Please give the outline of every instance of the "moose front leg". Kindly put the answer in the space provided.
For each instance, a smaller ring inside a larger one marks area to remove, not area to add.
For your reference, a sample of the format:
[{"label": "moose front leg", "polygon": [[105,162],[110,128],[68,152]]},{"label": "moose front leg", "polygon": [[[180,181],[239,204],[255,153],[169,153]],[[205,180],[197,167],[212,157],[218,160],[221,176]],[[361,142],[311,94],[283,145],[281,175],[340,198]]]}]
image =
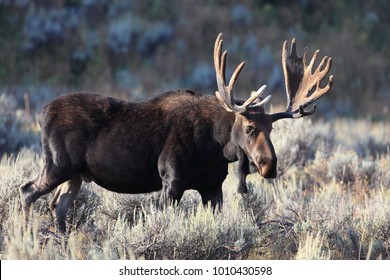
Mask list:
[{"label": "moose front leg", "polygon": [[239,150],[237,154],[238,159],[237,174],[239,179],[238,190],[237,188],[238,193],[247,193],[248,191],[246,183],[246,177],[250,172],[250,170],[249,165],[250,165],[249,161],[247,157],[241,148],[239,148]]},{"label": "moose front leg", "polygon": [[[185,152],[180,150],[180,146],[173,147],[168,144],[162,151],[158,160],[158,169],[159,175],[161,179],[162,184],[162,188],[159,201],[159,207],[164,208],[172,203],[179,203],[183,195],[186,186],[184,178],[182,174],[186,173],[182,170],[187,170],[183,165],[183,161],[177,156]],[[176,135],[171,135],[172,139],[169,141],[177,141],[174,137]]]},{"label": "moose front leg", "polygon": [[172,203],[179,203],[183,195],[184,191],[181,184],[177,179],[176,179],[167,178],[163,179],[163,185],[159,201],[159,207],[163,209]]}]

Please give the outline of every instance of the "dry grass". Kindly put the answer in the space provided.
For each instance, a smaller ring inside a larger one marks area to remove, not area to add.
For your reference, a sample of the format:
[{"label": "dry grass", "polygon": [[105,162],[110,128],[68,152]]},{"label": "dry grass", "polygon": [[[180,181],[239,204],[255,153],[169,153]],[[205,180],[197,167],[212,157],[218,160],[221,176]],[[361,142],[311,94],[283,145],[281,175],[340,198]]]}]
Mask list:
[{"label": "dry grass", "polygon": [[158,194],[124,195],[109,192],[90,184],[85,184],[69,218],[71,233],[65,236],[58,235],[54,230],[53,223],[47,209],[50,194],[37,201],[27,226],[23,223],[17,187],[38,171],[39,155],[30,150],[24,150],[15,157],[4,156],[0,163],[0,259],[7,259],[390,259],[390,153],[389,149],[390,129],[389,124],[364,121],[336,120],[332,122],[312,124],[310,120],[280,122],[273,132],[273,139],[279,160],[281,176],[274,180],[265,180],[254,174],[248,177],[249,193],[243,197],[236,193],[237,180],[233,168],[224,183],[225,204],[221,213],[214,213],[209,209],[201,206],[199,195],[193,191],[188,191],[179,205],[162,211],[157,210],[155,206]]}]

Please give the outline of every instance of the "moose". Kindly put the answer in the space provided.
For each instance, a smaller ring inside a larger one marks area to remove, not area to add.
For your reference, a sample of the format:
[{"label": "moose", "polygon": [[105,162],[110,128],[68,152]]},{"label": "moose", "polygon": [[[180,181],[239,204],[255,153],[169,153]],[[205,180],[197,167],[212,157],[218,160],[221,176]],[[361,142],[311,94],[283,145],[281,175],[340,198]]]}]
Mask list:
[{"label": "moose", "polygon": [[58,230],[66,232],[66,216],[69,208],[76,197],[83,181],[93,181],[100,186],[114,192],[135,194],[161,190],[159,204],[163,206],[171,202],[179,202],[185,190],[192,189],[199,191],[203,204],[210,204],[215,208],[223,203],[222,184],[228,174],[228,163],[239,160],[240,192],[246,192],[245,178],[248,173],[257,171],[265,178],[276,178],[277,158],[270,137],[272,123],[284,118],[298,118],[311,115],[316,111],[316,104],[310,109],[306,108],[330,90],[333,83],[333,76],[329,77],[328,84],[322,88],[320,84],[331,68],[331,58],[324,57],[316,69],[314,65],[318,54],[318,49],[314,54],[309,64],[306,63],[307,47],[299,57],[296,51],[296,39],[292,40],[290,53],[287,41],[283,44],[282,59],[288,103],[285,112],[269,114],[265,113],[264,105],[272,96],[262,97],[265,85],[254,91],[247,100],[236,100],[233,95],[233,88],[245,62],[238,65],[227,84],[226,73],[227,50],[222,53],[222,32],[216,39],[214,49],[214,61],[218,91],[213,96],[196,93],[190,90],[171,91],[145,101],[133,102],[90,93],[74,93],[59,97],[45,106],[40,115],[41,137],[43,157],[43,165],[36,177],[20,187],[21,202],[25,215],[29,212],[30,206],[40,197],[57,188],[50,205]]}]

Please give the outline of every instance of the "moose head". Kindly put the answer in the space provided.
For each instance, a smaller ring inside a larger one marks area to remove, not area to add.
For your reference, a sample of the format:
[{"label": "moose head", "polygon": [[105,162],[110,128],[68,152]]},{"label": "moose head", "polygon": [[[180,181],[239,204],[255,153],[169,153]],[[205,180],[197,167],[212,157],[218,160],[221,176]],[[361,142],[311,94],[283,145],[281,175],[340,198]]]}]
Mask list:
[{"label": "moose head", "polygon": [[239,75],[245,64],[244,62],[240,63],[233,73],[228,84],[226,81],[226,63],[227,51],[222,52],[222,33],[216,38],[214,49],[214,61],[218,91],[216,91],[216,96],[220,103],[226,110],[235,114],[235,119],[232,130],[232,137],[241,150],[245,155],[251,166],[255,166],[258,172],[265,178],[275,178],[277,174],[277,159],[274,148],[270,139],[270,135],[273,123],[284,118],[293,118],[295,119],[314,114],[316,107],[315,103],[311,109],[306,108],[329,91],[333,84],[333,75],[330,76],[328,83],[325,87],[321,87],[321,83],[330,70],[332,59],[325,56],[317,67],[314,67],[319,51],[315,52],[308,65],[306,64],[307,48],[304,49],[302,57],[297,55],[296,46],[296,38],[292,40],[290,53],[288,50],[288,42],[284,41],[282,53],[282,64],[284,73],[287,99],[287,106],[285,111],[271,114],[265,113],[264,106],[270,99],[270,95],[264,98],[261,96],[267,86],[263,85],[259,90],[252,92],[250,98],[243,102],[235,99],[233,95],[233,87]]}]

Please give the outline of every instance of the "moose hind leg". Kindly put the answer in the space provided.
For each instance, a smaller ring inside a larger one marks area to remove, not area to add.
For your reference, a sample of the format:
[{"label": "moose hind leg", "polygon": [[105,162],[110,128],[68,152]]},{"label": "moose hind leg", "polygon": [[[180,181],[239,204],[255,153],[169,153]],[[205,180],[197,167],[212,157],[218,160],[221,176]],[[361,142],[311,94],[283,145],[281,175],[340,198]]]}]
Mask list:
[{"label": "moose hind leg", "polygon": [[66,219],[68,211],[74,200],[77,196],[79,192],[81,187],[82,181],[81,177],[78,175],[68,181],[62,184],[58,187],[54,196],[50,204],[50,208],[52,212],[53,217],[55,218],[56,226],[60,232],[65,233],[66,231]]},{"label": "moose hind leg", "polygon": [[25,184],[22,185],[19,189],[22,207],[26,217],[28,216],[30,207],[37,199],[55,189],[59,185],[64,182],[68,180],[74,175],[72,171],[62,169],[52,164],[45,164],[38,176],[33,179]]},{"label": "moose hind leg", "polygon": [[223,200],[223,195],[222,188],[221,184],[216,186],[206,187],[199,190],[200,196],[201,194],[202,201],[205,206],[207,206],[209,202],[211,203],[211,207],[215,210],[218,208],[222,208]]}]

